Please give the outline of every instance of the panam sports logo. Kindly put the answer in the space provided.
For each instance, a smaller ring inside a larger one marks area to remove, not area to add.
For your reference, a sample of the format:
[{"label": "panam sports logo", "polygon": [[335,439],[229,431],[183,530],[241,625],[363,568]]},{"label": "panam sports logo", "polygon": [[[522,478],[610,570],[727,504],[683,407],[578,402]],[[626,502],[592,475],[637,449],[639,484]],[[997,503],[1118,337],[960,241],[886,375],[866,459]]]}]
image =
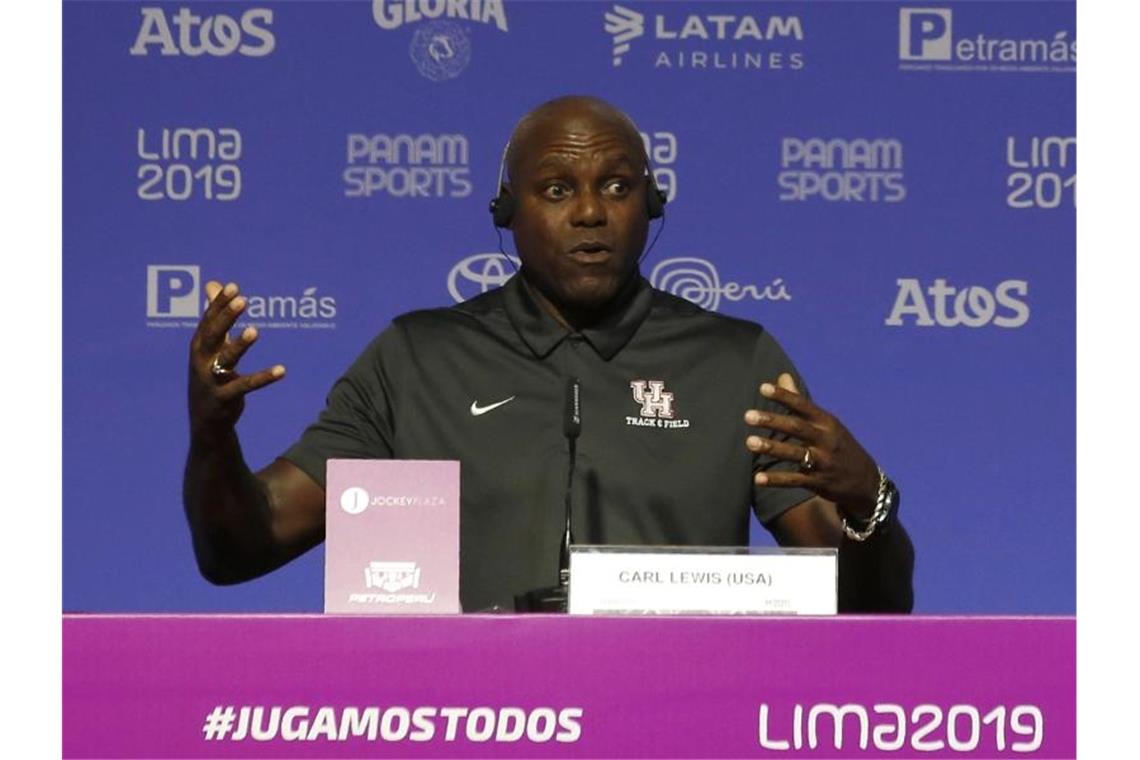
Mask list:
[{"label": "panam sports logo", "polygon": [[464,198],[471,195],[473,188],[469,166],[469,142],[463,134],[372,134],[354,133],[347,136],[347,165],[343,173],[346,197],[369,197],[377,195],[399,198]]},{"label": "panam sports logo", "polygon": [[786,137],[781,141],[780,170],[777,178],[781,201],[820,200],[834,202],[900,202],[906,198],[906,188],[903,181],[903,146],[900,140],[892,138],[822,138]]},{"label": "panam sports logo", "polygon": [[468,30],[456,21],[465,21],[494,26],[502,32],[508,32],[508,21],[502,0],[380,0],[372,0],[372,17],[377,26],[386,31],[394,31],[411,24],[418,24],[409,45],[409,55],[420,74],[431,81],[446,81],[459,76],[469,65],[472,53],[471,39]]},{"label": "panam sports logo", "polygon": [[[196,265],[164,265],[147,265],[146,304],[147,328],[196,328],[199,320],[208,305],[204,293],[200,267]],[[243,294],[248,303],[236,327],[252,326],[261,329],[335,329],[338,305],[335,297],[318,294],[317,286],[306,286],[301,289],[299,294]]]},{"label": "panam sports logo", "polygon": [[[899,49],[900,69],[916,71],[985,71],[1074,73],[1076,64],[1076,33],[1066,29],[1058,29],[1047,36],[1037,37],[1013,37],[993,35],[972,26],[955,25],[954,8],[901,8],[899,14]],[[959,8],[959,22],[974,9]]]},{"label": "panam sports logo", "polygon": [[805,61],[802,45],[804,38],[803,24],[799,16],[728,13],[685,14],[670,7],[668,12],[647,16],[627,6],[616,4],[603,14],[603,31],[612,37],[612,63],[615,68],[628,63],[649,64],[656,70],[701,70],[713,72],[727,70],[796,71],[804,69]]}]

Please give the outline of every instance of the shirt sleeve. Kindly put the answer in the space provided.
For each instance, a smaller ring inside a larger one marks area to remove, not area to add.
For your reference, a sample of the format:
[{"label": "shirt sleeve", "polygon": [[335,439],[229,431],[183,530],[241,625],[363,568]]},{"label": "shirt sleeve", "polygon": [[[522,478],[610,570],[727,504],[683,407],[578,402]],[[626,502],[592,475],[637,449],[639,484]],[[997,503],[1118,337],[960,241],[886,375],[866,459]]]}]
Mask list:
[{"label": "shirt sleeve", "polygon": [[393,459],[395,390],[396,384],[390,368],[400,366],[401,336],[394,325],[372,341],[344,374],[335,383],[327,396],[326,405],[316,421],[305,430],[298,441],[281,456],[296,465],[324,488],[326,480],[326,463],[328,459]]},{"label": "shirt sleeve", "polygon": [[[787,408],[759,394],[759,385],[764,382],[775,383],[778,376],[786,372],[792,375],[800,392],[810,399],[810,394],[803,379],[779,344],[765,331],[758,338],[754,356],[753,375],[756,379],[754,394],[754,408],[779,414],[787,414]],[[790,508],[812,497],[813,492],[800,488],[761,487],[753,485],[753,496],[752,507],[759,521],[766,526]],[[753,454],[752,472],[798,471],[799,463],[776,459],[766,454]],[[765,428],[758,428],[756,434],[780,441],[792,440],[787,434],[774,432]]]}]

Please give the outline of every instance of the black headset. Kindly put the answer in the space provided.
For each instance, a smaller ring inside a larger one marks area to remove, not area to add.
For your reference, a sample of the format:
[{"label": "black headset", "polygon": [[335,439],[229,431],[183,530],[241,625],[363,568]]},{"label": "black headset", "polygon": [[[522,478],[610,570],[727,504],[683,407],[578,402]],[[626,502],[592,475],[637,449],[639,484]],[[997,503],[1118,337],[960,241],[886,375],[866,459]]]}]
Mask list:
[{"label": "black headset", "polygon": [[[509,228],[515,211],[515,199],[510,195],[504,192],[503,178],[506,160],[510,145],[509,141],[504,149],[498,176],[498,195],[490,201],[489,207],[495,226],[499,228]],[[646,193],[646,211],[649,220],[662,218],[664,214],[664,208],[667,201],[667,194],[657,186],[648,157],[643,147],[643,155],[645,162],[649,187]]]}]

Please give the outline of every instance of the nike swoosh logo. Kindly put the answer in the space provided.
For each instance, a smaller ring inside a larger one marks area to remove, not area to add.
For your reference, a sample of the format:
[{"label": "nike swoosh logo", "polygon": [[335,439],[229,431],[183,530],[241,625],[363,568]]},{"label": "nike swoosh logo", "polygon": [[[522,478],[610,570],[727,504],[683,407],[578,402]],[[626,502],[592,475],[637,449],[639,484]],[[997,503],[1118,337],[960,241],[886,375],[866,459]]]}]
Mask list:
[{"label": "nike swoosh logo", "polygon": [[512,401],[516,398],[514,395],[509,398],[483,407],[478,406],[477,400],[473,401],[470,410],[472,416],[479,416],[491,411]]}]

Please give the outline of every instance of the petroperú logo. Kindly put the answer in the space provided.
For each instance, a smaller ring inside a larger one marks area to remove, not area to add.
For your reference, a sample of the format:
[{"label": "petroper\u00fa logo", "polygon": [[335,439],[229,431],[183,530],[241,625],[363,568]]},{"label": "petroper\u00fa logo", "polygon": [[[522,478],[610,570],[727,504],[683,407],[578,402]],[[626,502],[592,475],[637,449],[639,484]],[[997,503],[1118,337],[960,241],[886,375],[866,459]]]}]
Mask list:
[{"label": "petroper\u00fa logo", "polygon": [[678,12],[654,14],[651,32],[647,30],[646,15],[616,3],[603,17],[603,30],[612,37],[612,65],[621,67],[632,49],[632,40],[649,36],[654,41],[647,55],[655,69],[730,70],[799,70],[805,67],[804,55],[797,45],[804,40],[803,24],[798,16],[769,16],[729,13],[688,14],[682,17]]},{"label": "petroper\u00fa logo", "polygon": [[1005,328],[1019,328],[1029,321],[1030,311],[1026,298],[1028,294],[1028,283],[1024,280],[1004,280],[992,290],[982,286],[953,287],[943,278],[936,279],[933,284],[925,288],[918,279],[902,278],[897,280],[898,292],[891,312],[884,322],[889,326],[902,326],[908,324],[924,327],[952,327],[961,326],[976,328],[992,325]]},{"label": "petroper\u00fa logo", "polygon": [[[202,289],[202,279],[199,265],[182,264],[147,265],[146,306],[147,326],[153,328],[195,328],[207,305]],[[331,329],[336,328],[337,304],[335,297],[319,294],[317,286],[306,286],[297,294],[243,294],[248,303],[237,327],[252,326],[262,329]]]},{"label": "petroper\u00fa logo", "polygon": [[777,178],[781,201],[805,201],[814,199],[833,202],[900,202],[907,196],[903,178],[903,146],[900,140],[892,138],[820,138],[785,137],[781,143],[781,170]]},{"label": "petroper\u00fa logo", "polygon": [[181,56],[198,57],[204,55],[223,57],[236,53],[250,57],[265,57],[275,49],[275,36],[269,28],[273,21],[273,10],[263,8],[252,8],[244,11],[239,20],[224,14],[208,16],[195,15],[189,8],[182,7],[169,19],[165,7],[143,7],[141,24],[129,54],[133,56],[147,56],[155,47],[162,56]]},{"label": "petroper\u00fa logo", "polygon": [[946,8],[900,8],[899,23],[899,50],[900,68],[905,70],[960,71],[1075,72],[1076,56],[1076,40],[1067,30],[1058,30],[1048,37],[1035,38],[994,36],[972,29],[963,34],[961,29],[955,30],[953,10]]},{"label": "petroper\u00fa logo", "polygon": [[382,195],[399,198],[464,198],[470,196],[473,186],[470,176],[468,139],[462,134],[375,134],[353,133],[347,136],[347,165],[343,174],[346,197],[368,197]]},{"label": "petroper\u00fa logo", "polygon": [[646,380],[636,379],[629,382],[633,400],[641,406],[638,417],[629,416],[625,418],[627,426],[673,429],[687,428],[691,425],[688,419],[676,419],[674,407],[674,394],[665,390],[665,382],[661,380]]},{"label": "petroper\u00fa logo", "polygon": [[420,74],[431,81],[446,81],[459,76],[470,63],[472,48],[468,30],[456,21],[467,21],[496,26],[502,32],[508,32],[507,18],[502,0],[396,0],[372,0],[372,13],[375,23],[383,30],[396,30],[407,24],[426,22],[414,32],[409,47],[409,55]]}]

